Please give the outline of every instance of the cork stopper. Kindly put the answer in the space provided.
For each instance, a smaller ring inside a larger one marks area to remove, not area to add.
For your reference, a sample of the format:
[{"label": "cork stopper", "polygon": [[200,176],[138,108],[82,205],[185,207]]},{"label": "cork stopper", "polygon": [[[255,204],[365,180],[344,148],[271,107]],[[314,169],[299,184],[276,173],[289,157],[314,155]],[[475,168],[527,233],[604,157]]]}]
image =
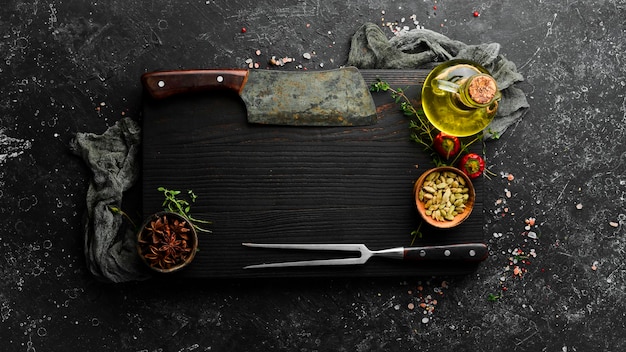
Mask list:
[{"label": "cork stopper", "polygon": [[469,84],[468,91],[470,99],[479,104],[486,104],[492,101],[496,95],[497,91],[496,81],[489,75],[481,75],[473,78]]}]

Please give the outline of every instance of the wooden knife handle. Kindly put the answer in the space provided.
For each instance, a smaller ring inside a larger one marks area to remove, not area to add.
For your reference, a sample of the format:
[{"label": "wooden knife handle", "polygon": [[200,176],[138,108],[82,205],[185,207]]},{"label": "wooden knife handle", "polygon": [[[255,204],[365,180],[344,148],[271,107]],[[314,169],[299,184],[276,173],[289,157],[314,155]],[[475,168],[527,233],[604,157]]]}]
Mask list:
[{"label": "wooden knife handle", "polygon": [[235,91],[239,94],[245,85],[248,75],[248,70],[242,69],[224,69],[222,70],[181,70],[152,72],[143,74],[141,80],[145,90],[155,99],[162,99],[177,94],[217,89],[223,89]]},{"label": "wooden knife handle", "polygon": [[486,245],[482,243],[471,243],[469,244],[461,244],[434,246],[416,247],[408,247],[404,248],[404,259],[409,260],[452,260],[474,262],[482,261],[488,257],[488,250]]}]

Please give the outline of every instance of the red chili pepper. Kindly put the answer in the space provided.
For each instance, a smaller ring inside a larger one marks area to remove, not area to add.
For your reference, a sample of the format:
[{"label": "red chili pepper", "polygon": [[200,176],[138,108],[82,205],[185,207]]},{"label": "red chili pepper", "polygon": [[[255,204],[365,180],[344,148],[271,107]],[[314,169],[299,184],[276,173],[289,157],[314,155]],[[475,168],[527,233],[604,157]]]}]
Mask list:
[{"label": "red chili pepper", "polygon": [[455,136],[449,135],[441,132],[433,139],[433,147],[437,153],[446,159],[450,159],[458,154],[461,148],[460,140]]},{"label": "red chili pepper", "polygon": [[463,156],[459,162],[458,167],[472,179],[479,177],[483,172],[485,167],[485,163],[482,157],[475,153],[470,153]]}]

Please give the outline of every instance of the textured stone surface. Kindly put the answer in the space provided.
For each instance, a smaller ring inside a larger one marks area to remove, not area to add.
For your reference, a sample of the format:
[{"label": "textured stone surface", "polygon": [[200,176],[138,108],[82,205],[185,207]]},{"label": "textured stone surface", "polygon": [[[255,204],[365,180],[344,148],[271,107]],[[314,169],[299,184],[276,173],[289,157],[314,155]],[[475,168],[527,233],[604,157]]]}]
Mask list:
[{"label": "textured stone surface", "polygon": [[[580,1],[360,1],[278,0],[186,1],[65,1],[9,0],[0,10],[0,78],[0,294],[0,342],[4,349],[14,351],[82,350],[165,351],[326,351],[415,350],[620,351],[626,347],[626,339],[618,331],[626,331],[626,236],[625,123],[624,0]],[[520,85],[532,106],[522,121],[486,147],[491,178],[486,182],[485,238],[492,254],[474,275],[460,278],[409,278],[405,280],[225,281],[183,281],[172,284],[150,282],[104,286],[88,274],[84,262],[81,223],[89,174],[82,163],[68,151],[68,143],[76,131],[102,132],[125,115],[140,119],[141,97],[140,74],[158,69],[272,66],[277,69],[331,69],[345,64],[352,34],[364,22],[379,23],[388,35],[420,25],[469,44],[499,42],[502,55],[515,62],[527,81]]]}]

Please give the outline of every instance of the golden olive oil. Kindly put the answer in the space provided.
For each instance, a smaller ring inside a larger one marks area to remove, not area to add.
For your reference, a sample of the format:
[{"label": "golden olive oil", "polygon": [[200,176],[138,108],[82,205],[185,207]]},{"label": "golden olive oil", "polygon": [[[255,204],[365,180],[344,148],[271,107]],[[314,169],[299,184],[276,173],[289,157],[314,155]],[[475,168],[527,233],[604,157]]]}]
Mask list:
[{"label": "golden olive oil", "polygon": [[[451,60],[440,65],[433,69],[426,79],[422,89],[422,107],[426,116],[435,128],[445,133],[461,137],[473,135],[483,130],[491,121],[496,113],[500,97],[500,93],[495,94],[493,100],[486,104],[479,104],[472,100],[467,98],[466,82],[472,77],[481,74],[489,75],[488,71],[476,63],[466,60]],[[450,92],[455,88],[441,89],[441,87],[458,87],[459,92]]]}]

